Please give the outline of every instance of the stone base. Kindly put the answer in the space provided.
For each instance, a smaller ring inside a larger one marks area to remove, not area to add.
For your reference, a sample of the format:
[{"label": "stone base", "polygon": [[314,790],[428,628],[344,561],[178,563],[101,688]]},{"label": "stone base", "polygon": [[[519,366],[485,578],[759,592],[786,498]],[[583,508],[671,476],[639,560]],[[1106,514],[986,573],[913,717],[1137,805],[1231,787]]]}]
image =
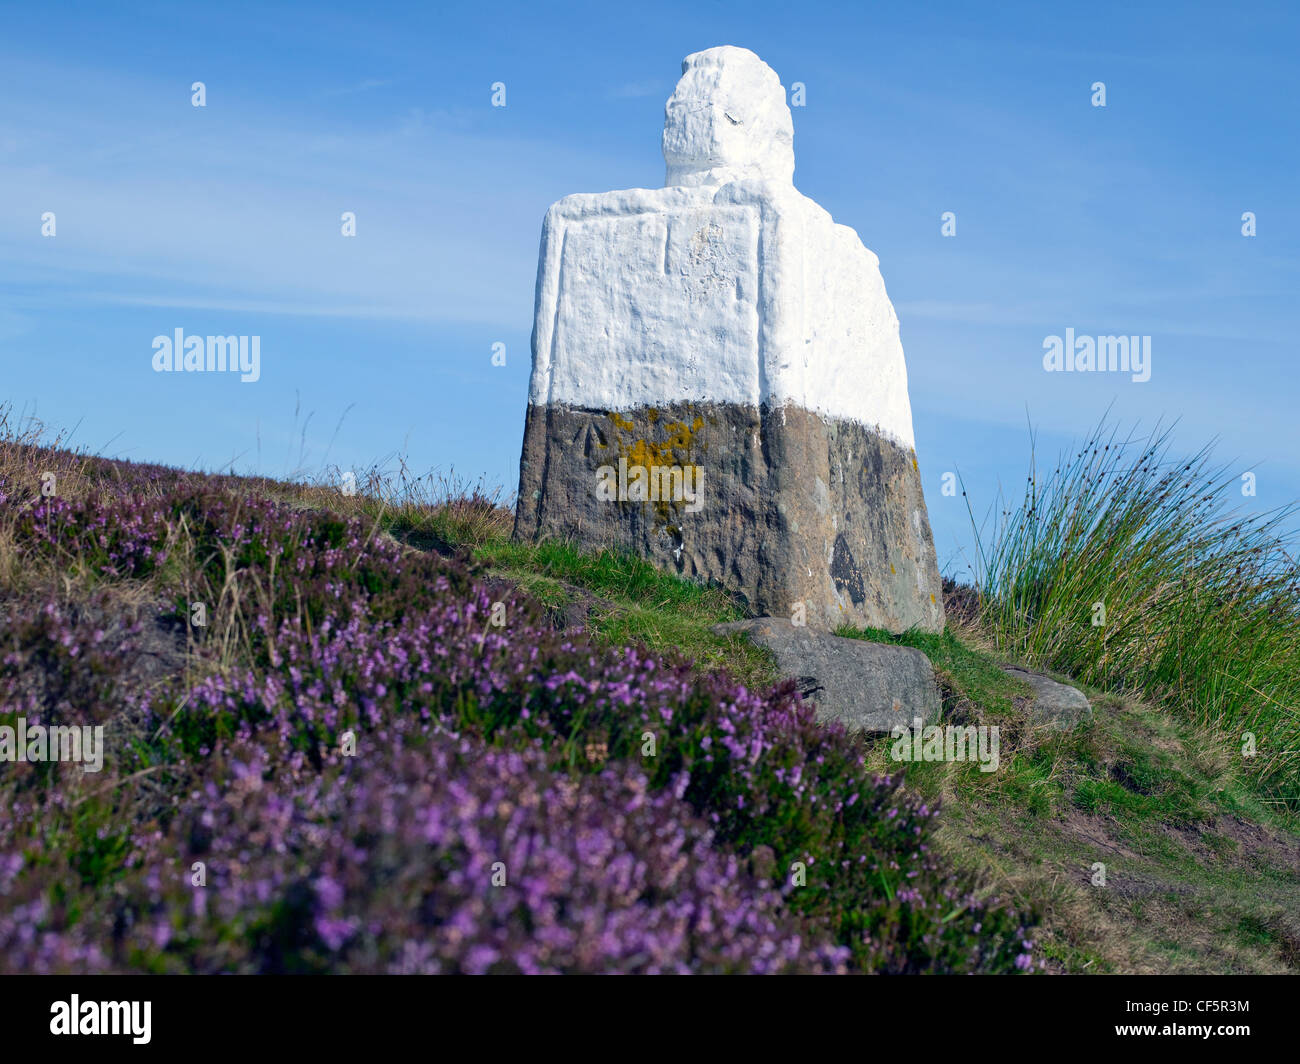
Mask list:
[{"label": "stone base", "polygon": [[[565,539],[589,549],[612,547],[643,556],[661,568],[738,593],[755,614],[790,618],[802,605],[808,627],[826,630],[846,623],[898,632],[911,628],[940,632],[944,621],[939,574],[914,452],[856,422],[823,417],[790,405],[774,408],[718,403],[681,403],[621,412],[592,411],[558,404],[528,406],[514,536],[524,540]],[[635,468],[652,469],[654,481],[666,466],[688,472],[668,498],[641,499]],[[701,488],[693,503],[688,496],[695,476]]]}]

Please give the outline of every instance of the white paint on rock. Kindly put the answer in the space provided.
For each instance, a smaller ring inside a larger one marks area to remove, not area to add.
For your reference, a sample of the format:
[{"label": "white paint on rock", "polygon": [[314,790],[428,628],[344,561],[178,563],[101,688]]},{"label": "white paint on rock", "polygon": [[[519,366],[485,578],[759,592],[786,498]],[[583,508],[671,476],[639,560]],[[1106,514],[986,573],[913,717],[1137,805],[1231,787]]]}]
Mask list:
[{"label": "white paint on rock", "polygon": [[748,49],[724,46],[693,54],[683,61],[683,74],[666,106],[662,148],[667,168],[665,186],[720,185],[747,178],[767,179],[790,184],[794,173],[793,121],[777,74]]},{"label": "white paint on rock", "polygon": [[724,46],[691,55],[667,108],[663,142],[668,184],[663,188],[571,195],[551,206],[544,221],[537,284],[530,403],[622,411],[686,401],[796,407],[869,426],[908,448],[915,447],[899,325],[874,256],[855,234],[793,186],[792,121],[777,74],[749,50]]}]

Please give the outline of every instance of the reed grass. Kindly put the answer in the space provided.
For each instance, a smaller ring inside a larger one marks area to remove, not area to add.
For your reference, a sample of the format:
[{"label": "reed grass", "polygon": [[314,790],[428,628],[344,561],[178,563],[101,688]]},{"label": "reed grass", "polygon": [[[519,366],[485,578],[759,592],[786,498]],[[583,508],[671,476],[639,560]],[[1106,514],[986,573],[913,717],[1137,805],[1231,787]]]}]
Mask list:
[{"label": "reed grass", "polygon": [[[1006,656],[1062,672],[1104,689],[1140,694],[1163,708],[1222,734],[1225,744],[1238,746],[1243,768],[1273,800],[1300,808],[1300,571],[1295,560],[1295,505],[1264,513],[1243,512],[1240,472],[1213,459],[1213,443],[1188,458],[1174,457],[1170,427],[1157,426],[1146,435],[1123,431],[1106,417],[1079,448],[1063,454],[1048,474],[1040,474],[1034,456],[1020,504],[1002,509],[991,528],[975,526],[980,621]],[[1255,756],[1246,756],[1250,739],[1253,735]]]}]

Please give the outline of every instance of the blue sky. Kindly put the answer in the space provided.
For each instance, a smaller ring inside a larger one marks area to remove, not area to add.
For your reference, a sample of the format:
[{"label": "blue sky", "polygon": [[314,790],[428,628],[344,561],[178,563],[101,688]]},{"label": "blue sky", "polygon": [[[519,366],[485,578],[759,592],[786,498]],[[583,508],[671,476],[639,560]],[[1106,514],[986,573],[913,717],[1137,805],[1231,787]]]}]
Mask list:
[{"label": "blue sky", "polygon": [[[874,249],[901,321],[919,455],[942,568],[961,573],[969,530],[964,501],[940,495],[942,473],[960,470],[981,513],[1001,485],[1018,492],[1028,463],[1028,419],[1039,429],[1039,449],[1053,454],[1111,410],[1123,422],[1181,419],[1176,438],[1189,452],[1218,436],[1220,457],[1258,471],[1257,509],[1300,498],[1296,323],[1300,286],[1300,14],[1294,5],[776,4],[699,0],[686,4],[112,4],[0,4],[0,398],[76,432],[76,442],[107,454],[193,467],[281,473],[332,464],[359,469],[401,452],[418,472],[435,467],[515,488],[526,395],[540,220],[551,202],[573,192],[662,185],[662,113],[687,53],[724,43],[752,48],[790,84],[806,84],[806,106],[794,109],[797,184]],[[152,337],[174,332],[260,335],[261,380],[152,372]],[[1152,336],[1152,379],[1043,372],[1043,339],[1066,332]],[[341,212],[356,212],[358,236],[340,236]],[[957,236],[940,235],[942,212],[956,212]],[[192,82],[206,83],[207,107],[191,106]],[[492,83],[506,83],[506,107],[491,107]],[[57,236],[41,236],[41,214],[55,212]],[[1257,236],[1241,235],[1243,211],[1256,213]],[[1106,107],[1091,106],[1093,82],[1106,83]],[[507,365],[491,365],[493,343],[506,344]]]}]

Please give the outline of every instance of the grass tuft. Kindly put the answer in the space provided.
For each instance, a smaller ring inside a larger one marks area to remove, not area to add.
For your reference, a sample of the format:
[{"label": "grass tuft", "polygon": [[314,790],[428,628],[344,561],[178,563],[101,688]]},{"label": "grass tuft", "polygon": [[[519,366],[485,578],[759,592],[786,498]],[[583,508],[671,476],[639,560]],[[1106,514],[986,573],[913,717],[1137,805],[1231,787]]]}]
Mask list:
[{"label": "grass tuft", "polygon": [[1251,734],[1258,752],[1244,765],[1268,798],[1300,808],[1300,578],[1290,526],[1295,506],[1251,516],[1232,506],[1243,482],[1237,470],[1214,462],[1210,446],[1187,459],[1172,457],[1170,430],[1158,427],[1146,436],[1126,435],[1103,421],[1079,450],[1065,454],[1045,476],[1032,463],[1020,506],[1004,511],[989,535],[978,530],[979,619],[1002,655],[1068,674],[1101,689],[1138,694],[1166,710],[1218,732],[1224,744],[1244,749]]}]

